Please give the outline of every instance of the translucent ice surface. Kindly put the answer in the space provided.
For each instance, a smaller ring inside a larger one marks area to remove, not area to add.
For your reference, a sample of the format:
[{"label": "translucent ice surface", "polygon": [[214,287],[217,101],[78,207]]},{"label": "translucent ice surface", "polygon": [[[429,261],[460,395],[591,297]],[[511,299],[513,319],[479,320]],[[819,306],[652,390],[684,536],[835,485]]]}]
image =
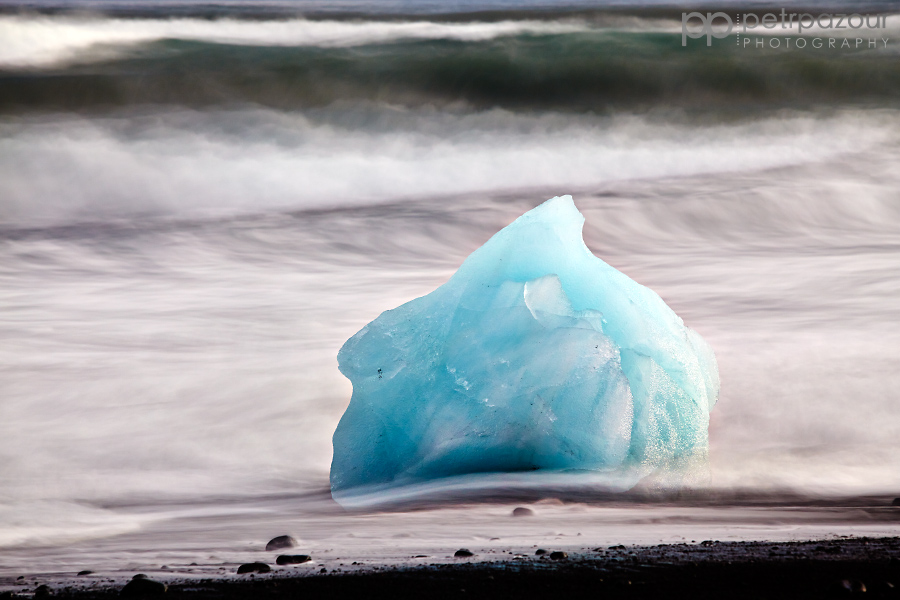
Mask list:
[{"label": "translucent ice surface", "polygon": [[402,489],[420,489],[437,480],[452,481],[476,474],[507,482],[550,477],[581,478],[617,491],[630,488],[646,476],[680,472],[706,462],[709,412],[717,398],[720,380],[712,348],[671,310],[658,295],[595,257],[582,241],[583,218],[569,195],[549,200],[517,219],[469,256],[449,281],[429,294],[382,314],[346,342],[338,354],[340,371],[353,382],[353,397],[333,436],[332,494],[343,505]]}]

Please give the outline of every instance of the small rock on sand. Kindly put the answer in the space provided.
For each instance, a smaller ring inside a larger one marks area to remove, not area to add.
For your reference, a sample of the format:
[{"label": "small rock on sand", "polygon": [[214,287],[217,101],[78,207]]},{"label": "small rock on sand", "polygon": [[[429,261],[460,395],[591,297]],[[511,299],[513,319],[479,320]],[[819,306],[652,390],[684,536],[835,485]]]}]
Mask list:
[{"label": "small rock on sand", "polygon": [[274,538],[269,541],[266,546],[266,551],[278,550],[285,548],[290,548],[296,546],[296,540],[288,535],[282,535]]},{"label": "small rock on sand", "polygon": [[530,508],[524,507],[516,507],[512,512],[512,516],[517,517],[529,516],[533,516],[534,512]]},{"label": "small rock on sand", "polygon": [[149,579],[146,575],[140,574],[134,577],[120,592],[120,597],[127,598],[133,598],[163,595],[167,590],[166,584]]},{"label": "small rock on sand", "polygon": [[541,556],[547,554],[547,551],[544,549],[537,549],[535,553],[536,556]]},{"label": "small rock on sand", "polygon": [[52,590],[46,585],[41,585],[37,587],[34,593],[34,599],[48,598],[52,596]]},{"label": "small rock on sand", "polygon": [[892,506],[895,506],[900,507],[900,497],[896,498],[895,498],[892,503]]},{"label": "small rock on sand", "polygon": [[559,560],[568,558],[568,554],[566,552],[560,551],[555,551],[550,554],[550,558],[554,560]]},{"label": "small rock on sand", "polygon": [[267,573],[271,571],[271,568],[268,564],[260,562],[254,562],[252,563],[246,563],[239,566],[237,570],[237,574],[256,573]]},{"label": "small rock on sand", "polygon": [[854,593],[863,593],[867,591],[865,584],[861,581],[853,579],[845,579],[841,581],[841,586],[845,592]]},{"label": "small rock on sand", "polygon": [[276,565],[282,565],[301,564],[307,562],[311,560],[311,555],[300,555],[279,555],[276,560]]},{"label": "small rock on sand", "polygon": [[89,570],[82,570],[77,573],[77,576],[84,576],[88,575],[93,574],[93,571]]},{"label": "small rock on sand", "polygon": [[474,553],[467,549],[459,549],[454,553],[454,557],[470,557],[474,556]]}]

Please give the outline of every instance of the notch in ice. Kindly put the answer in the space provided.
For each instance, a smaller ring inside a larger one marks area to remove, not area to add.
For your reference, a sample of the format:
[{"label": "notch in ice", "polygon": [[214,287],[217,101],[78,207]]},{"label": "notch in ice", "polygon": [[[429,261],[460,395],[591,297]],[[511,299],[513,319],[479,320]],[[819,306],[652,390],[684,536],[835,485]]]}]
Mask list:
[{"label": "notch in ice", "polygon": [[537,485],[549,481],[581,482],[605,491],[623,491],[650,475],[681,473],[707,459],[709,412],[717,398],[719,383],[716,361],[710,346],[675,314],[658,295],[595,257],[582,241],[583,218],[570,196],[555,197],[517,219],[469,256],[450,280],[429,294],[383,313],[346,342],[338,354],[339,369],[353,384],[352,399],[333,436],[332,495],[346,506],[454,486]]}]

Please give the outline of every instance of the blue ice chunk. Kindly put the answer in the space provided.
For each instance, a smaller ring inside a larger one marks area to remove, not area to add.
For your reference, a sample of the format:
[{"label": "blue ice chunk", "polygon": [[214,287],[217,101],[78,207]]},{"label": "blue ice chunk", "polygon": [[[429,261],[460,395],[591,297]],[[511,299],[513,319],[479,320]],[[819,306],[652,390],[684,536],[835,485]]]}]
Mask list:
[{"label": "blue ice chunk", "polygon": [[713,350],[672,311],[658,295],[595,257],[582,241],[583,218],[570,196],[555,197],[517,219],[469,256],[450,280],[429,294],[380,315],[346,342],[338,354],[339,369],[353,384],[352,399],[333,436],[332,494],[341,503],[355,494],[420,484],[426,481],[470,474],[532,472],[628,474],[626,488],[646,475],[707,459],[709,414],[720,388]]}]

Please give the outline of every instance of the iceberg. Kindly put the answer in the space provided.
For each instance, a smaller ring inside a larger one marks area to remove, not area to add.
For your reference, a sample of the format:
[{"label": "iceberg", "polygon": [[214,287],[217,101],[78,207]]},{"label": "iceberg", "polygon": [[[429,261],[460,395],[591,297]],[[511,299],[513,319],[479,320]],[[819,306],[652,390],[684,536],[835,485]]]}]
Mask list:
[{"label": "iceberg", "polygon": [[346,506],[363,497],[370,499],[402,489],[426,490],[429,482],[456,481],[473,476],[507,482],[554,474],[622,491],[655,474],[679,472],[707,461],[709,414],[719,392],[718,370],[712,348],[654,293],[594,256],[582,240],[583,217],[569,195],[551,199],[523,215],[470,255],[447,282],[427,295],[385,312],[345,342],[338,355],[339,370],[353,383],[352,398],[333,435],[333,458],[330,475],[333,498]]}]

